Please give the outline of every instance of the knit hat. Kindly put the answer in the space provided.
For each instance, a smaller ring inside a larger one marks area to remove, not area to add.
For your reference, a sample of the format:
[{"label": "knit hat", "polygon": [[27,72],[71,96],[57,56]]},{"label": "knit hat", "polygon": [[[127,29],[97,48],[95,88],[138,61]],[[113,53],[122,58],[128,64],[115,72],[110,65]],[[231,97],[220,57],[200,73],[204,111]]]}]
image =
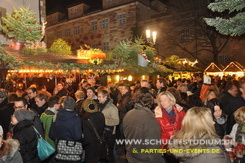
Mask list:
[{"label": "knit hat", "polygon": [[92,90],[96,95],[96,91],[94,87],[88,87],[87,90],[91,89],[89,90]]},{"label": "knit hat", "polygon": [[64,109],[67,109],[74,110],[75,106],[75,101],[72,97],[68,96],[67,95],[64,99],[63,103],[64,107],[63,105]]},{"label": "knit hat", "polygon": [[5,89],[0,89],[0,98],[7,98],[8,95],[8,91]]},{"label": "knit hat", "polygon": [[16,110],[14,113],[15,118],[20,122],[20,121],[29,120],[34,120],[34,116],[33,112],[23,109],[19,110]]},{"label": "knit hat", "polygon": [[4,136],[3,135],[3,130],[1,124],[0,126],[0,137]]},{"label": "knit hat", "polygon": [[82,106],[82,107],[84,110],[85,111],[89,113],[91,113],[98,112],[98,108],[97,104],[94,100],[90,99],[87,99],[83,101]]}]

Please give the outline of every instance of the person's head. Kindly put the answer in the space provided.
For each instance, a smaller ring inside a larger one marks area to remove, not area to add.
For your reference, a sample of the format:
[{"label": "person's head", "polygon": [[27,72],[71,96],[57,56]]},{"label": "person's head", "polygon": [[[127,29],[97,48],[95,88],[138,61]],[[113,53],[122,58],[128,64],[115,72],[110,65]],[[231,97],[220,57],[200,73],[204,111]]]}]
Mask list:
[{"label": "person's head", "polygon": [[122,83],[118,83],[117,86],[117,88],[121,94],[122,87],[125,85]]},{"label": "person's head", "polygon": [[137,84],[134,83],[130,84],[130,90],[133,91],[135,90],[136,86],[136,85]]},{"label": "person's head", "polygon": [[40,93],[39,92],[35,98],[36,105],[39,107],[42,107],[47,101],[49,97],[46,93],[42,92],[44,93],[41,92]]},{"label": "person's head", "polygon": [[211,110],[212,114],[215,118],[220,118],[224,115],[222,110],[221,107],[221,102],[217,99],[216,98],[209,100],[207,103],[207,107]]},{"label": "person's head", "polygon": [[56,87],[58,91],[62,90],[64,87],[64,83],[60,82],[61,83],[57,83]]},{"label": "person's head", "polygon": [[175,98],[176,99],[176,103],[181,103],[182,101],[182,99],[179,91],[174,87],[168,87],[166,91],[170,92]]},{"label": "person's head", "polygon": [[32,99],[35,98],[37,94],[37,88],[35,87],[29,87],[29,89],[28,87],[26,91],[28,96],[31,100]]},{"label": "person's head", "polygon": [[78,90],[77,90],[75,94],[76,101],[77,100],[84,100],[85,99],[85,95],[84,91]]},{"label": "person's head", "polygon": [[166,83],[167,83],[165,79],[163,78],[158,78],[156,82],[156,85],[157,89],[162,89],[160,88],[166,87]]},{"label": "person's head", "polygon": [[14,104],[14,109],[17,110],[27,109],[28,107],[27,100],[26,99],[22,97],[19,97],[15,99]]},{"label": "person's head", "polygon": [[159,93],[158,97],[157,95],[157,100],[158,106],[162,107],[160,108],[168,109],[172,107],[172,106],[176,104],[176,100],[175,98],[170,92],[166,91],[167,92],[163,92]]},{"label": "person's head", "polygon": [[182,93],[187,93],[188,89],[188,88],[187,84],[182,83],[179,85],[178,86],[177,90],[178,90]]},{"label": "person's head", "polygon": [[10,103],[14,103],[15,99],[18,98],[17,94],[15,93],[10,93],[8,96],[8,102]]},{"label": "person's head", "polygon": [[104,90],[100,90],[98,93],[98,97],[99,103],[104,104],[106,100],[110,98],[110,95],[108,91]]},{"label": "person's head", "polygon": [[212,99],[217,98],[217,96],[214,90],[212,89],[208,89],[205,94],[204,99],[204,101],[208,101]]},{"label": "person's head", "polygon": [[11,124],[14,125],[15,125],[22,121],[26,120],[30,120],[30,121],[34,120],[34,114],[31,112],[27,110],[22,109],[20,110],[16,110],[13,114],[11,118]]},{"label": "person's head", "polygon": [[87,95],[88,99],[93,99],[94,97],[95,95],[96,97],[96,91],[94,87],[91,87],[87,88]]},{"label": "person's head", "polygon": [[49,98],[47,102],[48,103],[48,107],[53,108],[57,110],[61,109],[60,108],[60,104],[59,101],[60,97],[58,96],[53,96]]},{"label": "person's head", "polygon": [[235,85],[231,84],[230,84],[226,86],[225,90],[228,90],[226,91],[234,97],[236,97],[237,93],[238,93],[238,89]]},{"label": "person's head", "polygon": [[236,121],[236,123],[244,125],[245,123],[245,106],[240,107],[238,110],[235,111],[234,116],[234,117]]},{"label": "person's head", "polygon": [[173,139],[177,138],[178,139],[184,140],[189,139],[213,139],[218,138],[218,134],[217,136],[214,126],[214,124],[212,114],[210,109],[205,107],[193,107],[187,111],[183,120],[181,129],[177,133],[173,135]]},{"label": "person's head", "polygon": [[121,94],[123,95],[130,91],[130,90],[129,86],[125,85],[124,85],[121,90]]},{"label": "person's head", "polygon": [[72,97],[68,96],[64,96],[63,101],[61,104],[62,105],[64,109],[74,110],[75,106],[75,101]]},{"label": "person's head", "polygon": [[30,99],[27,93],[28,92],[24,92],[21,97],[25,98],[28,102]]},{"label": "person's head", "polygon": [[150,109],[153,106],[154,102],[154,98],[150,92],[148,88],[144,87],[142,87],[138,89],[134,95],[134,102],[138,104],[142,105],[142,106]]},{"label": "person's head", "polygon": [[143,87],[150,88],[150,85],[148,81],[146,80],[141,80],[140,85],[141,83],[141,87]]}]

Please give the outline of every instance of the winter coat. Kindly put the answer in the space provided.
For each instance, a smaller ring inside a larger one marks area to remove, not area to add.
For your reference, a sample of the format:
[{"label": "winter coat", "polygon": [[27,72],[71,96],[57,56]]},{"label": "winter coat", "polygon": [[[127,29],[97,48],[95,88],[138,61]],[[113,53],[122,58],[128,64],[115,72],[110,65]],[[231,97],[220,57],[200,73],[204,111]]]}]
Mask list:
[{"label": "winter coat", "polygon": [[114,134],[115,134],[116,126],[117,125],[119,124],[119,116],[118,109],[112,102],[112,100],[110,100],[105,106],[102,111],[103,115],[104,113],[105,118],[105,122],[106,126],[114,126],[113,133]]},{"label": "winter coat", "polygon": [[[144,142],[148,140],[154,140],[155,142],[160,140],[160,127],[153,113],[150,109],[144,107],[139,104],[135,104],[135,108],[129,111],[125,116],[123,120],[123,124],[125,139],[130,140],[140,140]],[[163,158],[161,157],[161,153],[141,152],[143,153],[139,152],[143,149],[161,149],[161,145],[160,143],[148,144],[143,144],[127,143],[126,146],[127,154],[126,156],[129,163],[163,163],[165,162]],[[135,150],[139,150],[136,153]]]},{"label": "winter coat", "polygon": [[[230,158],[225,149],[223,146],[219,145],[214,141],[210,139],[205,139],[205,136],[203,136],[201,140],[205,140],[208,142],[215,142],[212,144],[203,145],[202,143],[198,144],[195,144],[195,143],[187,145],[188,144],[180,144],[176,142],[175,144],[169,145],[169,151],[178,158],[184,163],[230,163]],[[220,141],[222,140],[216,139],[218,143]],[[191,150],[195,150],[196,152],[191,151]],[[202,152],[199,151],[203,150],[202,151]],[[182,152],[177,152],[180,151]]]},{"label": "winter coat", "polygon": [[[174,105],[173,110],[176,116],[174,124],[171,124],[167,117],[162,113],[162,117],[156,117],[156,118],[158,121],[160,125],[161,131],[161,138],[164,144],[168,143],[167,142],[167,140],[169,140],[172,135],[181,128],[181,124],[183,119],[185,115],[185,112],[182,110],[181,109],[180,113]],[[166,146],[162,146],[165,148],[166,148]]]},{"label": "winter coat", "polygon": [[17,139],[19,141],[20,145],[20,152],[24,163],[36,163],[40,162],[40,160],[38,156],[37,145],[37,136],[35,131],[33,127],[33,121],[27,120],[23,120],[25,121],[21,121],[14,127],[13,132],[13,139]]},{"label": "winter coat", "polygon": [[132,96],[130,92],[127,92],[127,93],[123,95],[121,101],[120,100],[118,108],[119,110],[119,114],[120,122],[122,122],[125,115],[128,111],[129,110],[128,107],[127,107],[132,98]]},{"label": "winter coat", "polygon": [[18,141],[13,139],[9,139],[5,141],[3,141],[2,149],[1,147],[0,154],[0,163],[23,163],[23,162],[20,152],[18,150],[20,145]]},{"label": "winter coat", "polygon": [[50,128],[53,121],[53,117],[55,116],[55,113],[49,110],[47,110],[41,115],[40,119],[43,125],[45,133],[44,135],[44,139],[51,145],[55,148],[55,144],[53,140],[51,138],[50,140],[49,134]]},{"label": "winter coat", "polygon": [[33,108],[31,108],[33,111],[37,113],[39,117],[40,117],[43,112],[48,108],[48,106],[47,101],[43,106],[39,107],[37,105]]},{"label": "winter coat", "polygon": [[11,119],[11,115],[13,115],[14,111],[14,107],[13,109],[14,103],[7,103],[6,106],[5,106],[1,108],[0,109],[0,125],[2,126],[4,135],[4,138],[6,138],[6,134],[9,130],[10,123]]},{"label": "winter coat", "polygon": [[81,120],[79,116],[77,115],[76,111],[67,110],[62,108],[57,114],[56,119],[55,117],[55,122],[56,123],[52,124],[49,134],[49,135],[52,140],[64,140],[77,141],[81,140],[82,135]]}]

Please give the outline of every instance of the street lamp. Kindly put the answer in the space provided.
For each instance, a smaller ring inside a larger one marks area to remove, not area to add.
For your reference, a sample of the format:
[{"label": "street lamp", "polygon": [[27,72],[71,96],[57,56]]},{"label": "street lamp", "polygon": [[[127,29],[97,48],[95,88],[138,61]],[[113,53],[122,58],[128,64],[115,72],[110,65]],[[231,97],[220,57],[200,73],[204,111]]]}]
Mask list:
[{"label": "street lamp", "polygon": [[157,32],[155,31],[151,32],[150,30],[146,30],[146,39],[148,43],[152,43],[154,45],[156,42]]}]

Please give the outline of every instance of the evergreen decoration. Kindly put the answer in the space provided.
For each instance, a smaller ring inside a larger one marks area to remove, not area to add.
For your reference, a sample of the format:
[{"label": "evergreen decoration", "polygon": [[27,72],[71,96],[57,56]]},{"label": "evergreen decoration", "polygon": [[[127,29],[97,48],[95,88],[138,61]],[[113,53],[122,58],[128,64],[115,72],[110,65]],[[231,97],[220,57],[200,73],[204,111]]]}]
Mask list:
[{"label": "evergreen decoration", "polygon": [[111,52],[110,57],[119,65],[124,62],[130,65],[132,63],[137,63],[138,59],[138,54],[146,53],[147,58],[149,61],[153,61],[154,60],[154,56],[156,53],[156,49],[151,47],[141,38],[136,38],[136,39],[129,41],[124,41],[120,42],[118,46],[116,46],[114,50]]},{"label": "evergreen decoration", "polygon": [[20,7],[19,10],[18,10],[14,8],[12,15],[7,13],[6,17],[2,17],[2,25],[0,25],[0,29],[1,29],[3,33],[5,33],[8,38],[11,38],[18,42],[22,42],[29,43],[34,42],[41,39],[42,35],[41,25],[40,22],[37,22],[37,18],[35,17],[35,13],[28,8]]},{"label": "evergreen decoration", "polygon": [[57,52],[57,53],[71,55],[72,53],[71,49],[71,45],[70,45],[64,40],[60,38],[54,41],[49,49],[50,51]]},{"label": "evergreen decoration", "polygon": [[0,43],[0,69],[18,69],[20,64],[19,61],[16,60],[13,56],[9,55],[8,55],[5,53],[4,52]]},{"label": "evergreen decoration", "polygon": [[231,16],[230,17],[226,19],[226,18],[219,17],[213,18],[205,18],[206,23],[210,26],[212,26],[216,28],[221,34],[235,36],[239,36],[245,33],[245,11],[244,13],[245,5],[245,1],[243,0],[217,0],[214,2],[209,4],[208,7],[210,9],[214,12],[218,12],[222,13],[226,11],[229,11],[230,16],[231,15],[235,15],[233,17]]}]

